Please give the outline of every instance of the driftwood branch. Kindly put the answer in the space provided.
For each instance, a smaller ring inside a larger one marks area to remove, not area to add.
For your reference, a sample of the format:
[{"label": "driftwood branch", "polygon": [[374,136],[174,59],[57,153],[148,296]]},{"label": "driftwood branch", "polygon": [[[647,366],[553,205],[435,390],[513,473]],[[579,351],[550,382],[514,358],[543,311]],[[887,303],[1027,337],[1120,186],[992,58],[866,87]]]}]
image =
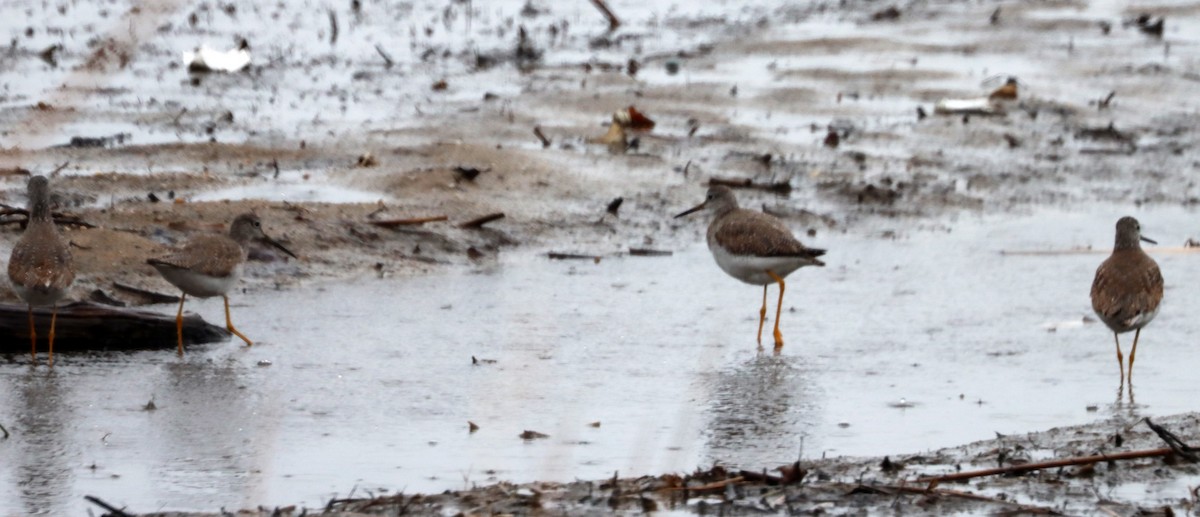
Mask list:
[{"label": "driftwood branch", "polygon": [[393,67],[394,62],[391,56],[378,44],[376,44],[375,49],[380,56],[384,59],[385,63],[385,68],[389,69]]},{"label": "driftwood branch", "polygon": [[1179,437],[1162,427],[1152,422],[1149,417],[1145,417],[1143,420],[1168,446],[1174,453],[1192,462],[1200,461],[1200,457],[1196,454],[1200,449],[1195,448],[1183,442]]},{"label": "driftwood branch", "polygon": [[714,177],[709,180],[709,186],[723,185],[731,188],[754,189],[761,190],[781,194],[788,194],[792,189],[791,185],[786,182],[767,183],[763,184],[755,183],[749,179],[737,179]]},{"label": "driftwood branch", "polygon": [[609,30],[612,31],[616,30],[621,24],[620,20],[616,16],[606,4],[603,0],[590,0],[601,12],[609,22]]},{"label": "driftwood branch", "polygon": [[374,221],[369,221],[370,224],[384,228],[393,228],[403,226],[419,225],[431,222],[447,221],[449,218],[445,215],[439,216],[424,217],[400,219]]},{"label": "driftwood branch", "polygon": [[1131,451],[1112,454],[1102,454],[1018,465],[951,474],[940,476],[919,478],[916,483],[930,483],[930,487],[936,487],[939,483],[960,481],[980,477],[1021,473],[1047,469],[1091,464],[1110,461],[1166,456],[1175,453],[1170,447],[1149,450]]},{"label": "driftwood branch", "polygon": [[459,228],[480,228],[485,224],[505,217],[504,212],[497,212],[470,220],[459,225]]},{"label": "driftwood branch", "polygon": [[675,487],[671,490],[695,492],[699,492],[720,491],[725,489],[728,485],[741,483],[747,480],[742,476],[737,476],[735,477],[729,478],[699,486],[691,486]]},{"label": "driftwood branch", "polygon": [[547,148],[550,147],[551,143],[550,139],[546,137],[539,126],[534,126],[533,131],[534,135],[538,137],[542,144],[543,148]]},{"label": "driftwood branch", "polygon": [[107,503],[95,496],[89,495],[85,495],[84,499],[101,507],[110,513],[106,514],[115,517],[134,517],[134,515],[126,512]]},{"label": "driftwood branch", "polygon": [[[174,349],[177,345],[175,313],[169,315],[150,311],[109,307],[89,302],[77,302],[59,307],[56,325],[55,350],[61,351],[127,350],[142,349]],[[29,353],[29,338],[28,307],[24,305],[0,304],[0,353]],[[183,339],[186,344],[208,343],[227,340],[231,334],[224,328],[209,324],[196,314],[186,314],[183,320]],[[48,327],[52,312],[48,306],[32,309],[41,335]]]}]

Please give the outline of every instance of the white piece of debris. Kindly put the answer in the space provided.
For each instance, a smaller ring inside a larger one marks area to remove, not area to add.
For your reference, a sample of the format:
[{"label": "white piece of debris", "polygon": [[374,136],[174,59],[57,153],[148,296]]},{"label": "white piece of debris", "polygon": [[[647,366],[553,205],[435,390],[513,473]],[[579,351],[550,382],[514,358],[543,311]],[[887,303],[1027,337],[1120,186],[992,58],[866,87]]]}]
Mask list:
[{"label": "white piece of debris", "polygon": [[1002,104],[996,100],[985,97],[961,99],[940,99],[935,105],[934,110],[935,114],[944,115],[1005,115],[1005,110]]},{"label": "white piece of debris", "polygon": [[237,48],[226,51],[215,50],[205,45],[201,46],[193,51],[184,51],[183,56],[183,62],[189,72],[226,72],[231,73],[240,71],[250,64],[251,58],[248,45],[244,43]]}]

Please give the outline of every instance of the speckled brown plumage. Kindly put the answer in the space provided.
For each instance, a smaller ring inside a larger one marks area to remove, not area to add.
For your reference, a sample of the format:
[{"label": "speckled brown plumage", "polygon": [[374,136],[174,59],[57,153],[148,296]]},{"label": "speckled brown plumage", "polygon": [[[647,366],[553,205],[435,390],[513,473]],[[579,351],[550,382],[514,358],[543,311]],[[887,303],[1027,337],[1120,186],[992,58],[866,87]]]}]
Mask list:
[{"label": "speckled brown plumage", "polygon": [[47,305],[51,303],[43,300],[48,296],[57,300],[73,282],[75,275],[72,258],[69,247],[52,220],[49,204],[48,180],[41,176],[35,176],[29,180],[29,219],[25,231],[13,248],[8,267],[9,278],[18,289],[19,295],[22,289],[37,293],[28,300],[32,305]]},{"label": "speckled brown plumage", "polygon": [[204,275],[217,278],[225,278],[235,274],[236,268],[246,260],[247,253],[245,249],[230,237],[221,235],[203,235],[190,238],[183,247],[163,257],[146,261],[157,268],[167,267],[187,270]]},{"label": "speckled brown plumage", "polygon": [[1163,278],[1157,263],[1139,248],[1130,250],[1117,250],[1101,264],[1096,273],[1091,292],[1093,309],[1105,324],[1116,333],[1123,333],[1140,328],[1151,321],[1147,316],[1157,313],[1163,296]]},{"label": "speckled brown plumage", "polygon": [[710,226],[707,235],[709,240],[713,241],[734,255],[749,255],[763,257],[805,257],[813,259],[814,265],[824,265],[815,258],[824,255],[824,250],[808,248],[798,241],[787,226],[777,219],[764,213],[739,208],[718,216]]}]

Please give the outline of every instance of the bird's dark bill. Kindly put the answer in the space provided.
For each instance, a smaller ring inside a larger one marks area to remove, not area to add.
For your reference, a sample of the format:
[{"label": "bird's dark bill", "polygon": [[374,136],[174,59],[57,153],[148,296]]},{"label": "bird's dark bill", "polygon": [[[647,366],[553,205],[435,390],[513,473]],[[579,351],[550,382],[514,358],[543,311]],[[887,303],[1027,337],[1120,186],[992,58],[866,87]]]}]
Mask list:
[{"label": "bird's dark bill", "polygon": [[702,203],[677,215],[676,214],[675,218],[679,218],[690,214],[705,208],[706,203]]},{"label": "bird's dark bill", "polygon": [[1142,237],[1141,235],[1140,240],[1148,243],[1158,245],[1157,241],[1151,239],[1143,236]]},{"label": "bird's dark bill", "polygon": [[268,237],[264,236],[262,240],[266,243],[276,248],[290,256],[294,258],[298,258],[295,254],[278,242]]}]

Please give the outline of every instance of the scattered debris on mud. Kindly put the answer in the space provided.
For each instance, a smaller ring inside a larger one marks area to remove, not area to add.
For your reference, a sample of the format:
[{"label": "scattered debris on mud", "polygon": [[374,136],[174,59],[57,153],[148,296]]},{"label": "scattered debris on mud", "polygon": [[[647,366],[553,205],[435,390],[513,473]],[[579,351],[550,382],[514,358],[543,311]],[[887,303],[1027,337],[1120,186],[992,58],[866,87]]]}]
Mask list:
[{"label": "scattered debris on mud", "polygon": [[[536,513],[575,515],[638,514],[669,510],[698,515],[775,515],[813,514],[852,515],[887,513],[938,515],[957,513],[1017,515],[1158,515],[1191,514],[1200,504],[1194,489],[1200,481],[1200,466],[1195,463],[1197,450],[1185,444],[1200,442],[1200,413],[1161,418],[1157,423],[1135,418],[1116,418],[1088,425],[1053,429],[1019,436],[1014,435],[926,453],[864,459],[850,458],[804,459],[772,468],[750,469],[718,465],[688,473],[625,478],[557,483],[498,484],[432,494],[350,494],[329,500],[324,508],[264,508],[240,511],[236,515],[293,515],[318,514],[346,517],[361,515],[520,515]],[[160,517],[205,517],[229,514],[205,513],[153,513],[137,515]]]}]

